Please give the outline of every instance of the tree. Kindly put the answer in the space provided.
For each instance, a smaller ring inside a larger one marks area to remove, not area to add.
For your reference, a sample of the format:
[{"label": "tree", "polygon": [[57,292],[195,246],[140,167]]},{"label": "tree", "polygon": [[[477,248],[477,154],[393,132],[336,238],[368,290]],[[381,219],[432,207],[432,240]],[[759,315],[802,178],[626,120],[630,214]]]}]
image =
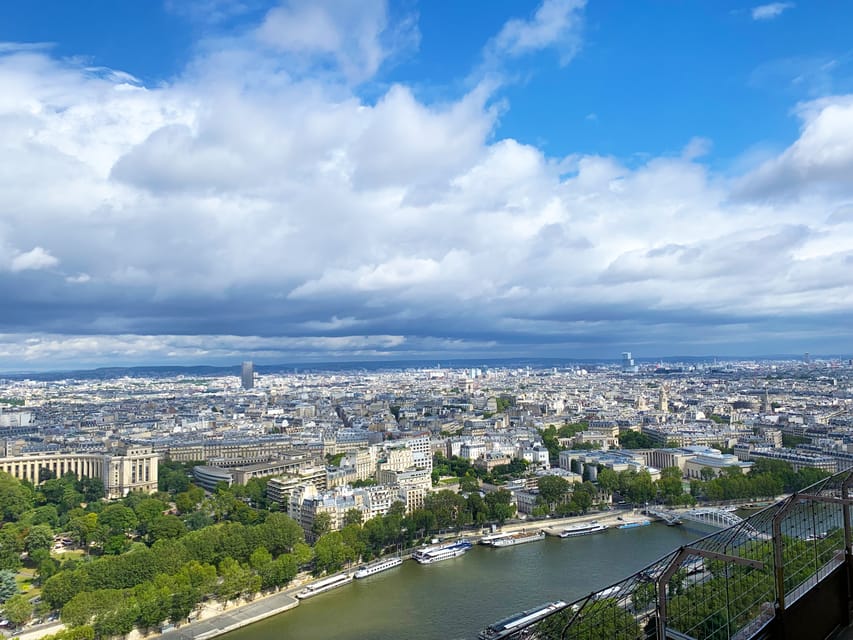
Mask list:
[{"label": "tree", "polygon": [[221,582],[216,588],[216,593],[219,598],[226,601],[237,598],[241,595],[255,593],[260,589],[261,583],[260,577],[256,575],[251,571],[241,566],[234,558],[225,557],[219,565],[219,573],[221,578]]},{"label": "tree", "polygon": [[8,599],[4,604],[2,608],[4,617],[16,626],[20,626],[31,618],[33,613],[33,607],[28,597],[23,594],[17,594]]},{"label": "tree", "polygon": [[513,503],[513,497],[510,491],[503,489],[486,494],[484,502],[487,504],[489,518],[502,524],[507,519],[513,516],[515,512],[515,506]]},{"label": "tree", "polygon": [[68,525],[68,529],[80,546],[88,551],[89,542],[93,540],[98,527],[98,514],[92,513],[87,514],[70,519]]},{"label": "tree", "polygon": [[4,521],[10,522],[18,520],[23,513],[33,507],[33,495],[31,490],[30,490],[9,474],[0,471],[0,515]]},{"label": "tree", "polygon": [[19,592],[18,586],[13,572],[9,570],[0,570],[0,603],[6,602],[8,600]]},{"label": "tree", "polygon": [[25,549],[31,556],[39,550],[49,551],[53,543],[53,533],[50,526],[42,524],[31,527],[25,539]]},{"label": "tree", "polygon": [[344,542],[341,532],[331,532],[325,534],[319,538],[314,546],[315,560],[315,566],[318,574],[323,572],[332,573],[341,569],[346,563],[356,561],[355,552]]},{"label": "tree", "polygon": [[629,430],[620,433],[618,437],[619,439],[620,446],[626,449],[644,449],[651,448],[654,446],[651,438],[647,435],[639,432]]},{"label": "tree", "polygon": [[55,505],[45,505],[32,510],[31,522],[35,525],[44,524],[48,525],[52,528],[55,528],[59,526],[59,515]]},{"label": "tree", "polygon": [[315,515],[314,520],[311,526],[311,531],[315,538],[320,538],[331,530],[331,515],[327,512],[322,512]]},{"label": "tree", "polygon": [[344,526],[353,525],[361,525],[363,521],[363,512],[359,509],[354,508],[347,510],[344,516]]},{"label": "tree", "polygon": [[703,481],[708,482],[716,477],[716,473],[713,468],[707,466],[703,466],[700,470],[700,476]]},{"label": "tree", "polygon": [[83,477],[78,484],[77,489],[83,496],[85,501],[90,503],[100,500],[104,497],[105,491],[103,481],[99,478]]},{"label": "tree", "polygon": [[186,533],[186,527],[182,521],[176,516],[172,515],[160,515],[148,524],[148,536],[149,540],[152,544],[158,540],[179,538]]},{"label": "tree", "polygon": [[604,466],[598,473],[598,483],[600,488],[607,493],[612,493],[618,489],[619,483],[618,475],[614,470]]},{"label": "tree", "polygon": [[553,510],[554,506],[565,501],[571,486],[566,479],[559,476],[553,476],[549,475],[540,477],[537,482],[540,497],[543,504],[547,505]]},{"label": "tree", "polygon": [[98,525],[104,526],[114,535],[123,534],[136,528],[138,521],[137,516],[131,508],[120,504],[112,504],[103,509],[97,516]]}]

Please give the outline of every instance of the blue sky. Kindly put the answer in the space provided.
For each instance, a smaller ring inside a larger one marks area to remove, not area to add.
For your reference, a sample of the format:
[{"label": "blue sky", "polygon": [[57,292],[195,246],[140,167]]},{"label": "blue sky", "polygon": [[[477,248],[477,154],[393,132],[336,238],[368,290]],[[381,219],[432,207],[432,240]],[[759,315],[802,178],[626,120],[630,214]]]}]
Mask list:
[{"label": "blue sky", "polygon": [[134,2],[38,0],[0,5],[0,147],[0,294],[7,303],[0,317],[0,370],[115,364],[232,362],[248,356],[262,362],[378,358],[520,356],[608,357],[626,348],[639,356],[853,352],[853,128],[853,6],[845,2],[650,2],[577,0],[444,2],[202,0]]}]

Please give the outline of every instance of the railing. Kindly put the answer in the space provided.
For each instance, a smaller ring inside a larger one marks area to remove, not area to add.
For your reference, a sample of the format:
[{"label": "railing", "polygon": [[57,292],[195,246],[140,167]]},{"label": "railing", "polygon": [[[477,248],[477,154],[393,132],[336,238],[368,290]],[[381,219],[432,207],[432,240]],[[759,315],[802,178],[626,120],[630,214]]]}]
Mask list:
[{"label": "railing", "polygon": [[851,553],[851,529],[849,485],[853,483],[853,471],[846,471],[830,477],[759,512],[740,522],[674,551],[624,580],[567,605],[552,615],[509,636],[517,640],[526,639],[596,640],[602,638],[622,640],[663,640],[667,638],[694,640],[752,639],[842,564]]}]

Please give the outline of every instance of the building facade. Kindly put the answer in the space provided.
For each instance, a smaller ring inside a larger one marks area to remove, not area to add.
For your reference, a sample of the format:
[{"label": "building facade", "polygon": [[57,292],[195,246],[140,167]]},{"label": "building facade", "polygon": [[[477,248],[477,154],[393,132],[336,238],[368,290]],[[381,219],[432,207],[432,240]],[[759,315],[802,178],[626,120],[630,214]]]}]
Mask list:
[{"label": "building facade", "polygon": [[158,456],[149,447],[119,445],[110,448],[106,452],[76,453],[40,453],[0,458],[0,470],[20,480],[25,480],[38,485],[42,470],[51,471],[57,478],[71,472],[79,479],[84,477],[100,479],[104,483],[105,498],[118,498],[126,496],[130,491],[155,492],[158,488]]}]

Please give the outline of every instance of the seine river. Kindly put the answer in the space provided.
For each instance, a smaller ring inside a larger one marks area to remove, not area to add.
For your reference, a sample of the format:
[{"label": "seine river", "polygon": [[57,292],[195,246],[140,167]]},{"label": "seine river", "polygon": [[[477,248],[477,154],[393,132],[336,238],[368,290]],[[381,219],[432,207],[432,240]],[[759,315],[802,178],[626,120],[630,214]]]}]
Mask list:
[{"label": "seine river", "polygon": [[672,550],[707,533],[701,530],[653,524],[647,527],[625,530],[611,529],[603,533],[567,539],[551,538],[514,547],[494,549],[477,545],[462,557],[426,566],[408,560],[401,566],[304,601],[295,609],[223,636],[224,640],[313,640],[322,639],[359,640],[399,640],[474,639],[483,627],[505,616],[548,601],[561,600],[570,602],[638,570]]}]

